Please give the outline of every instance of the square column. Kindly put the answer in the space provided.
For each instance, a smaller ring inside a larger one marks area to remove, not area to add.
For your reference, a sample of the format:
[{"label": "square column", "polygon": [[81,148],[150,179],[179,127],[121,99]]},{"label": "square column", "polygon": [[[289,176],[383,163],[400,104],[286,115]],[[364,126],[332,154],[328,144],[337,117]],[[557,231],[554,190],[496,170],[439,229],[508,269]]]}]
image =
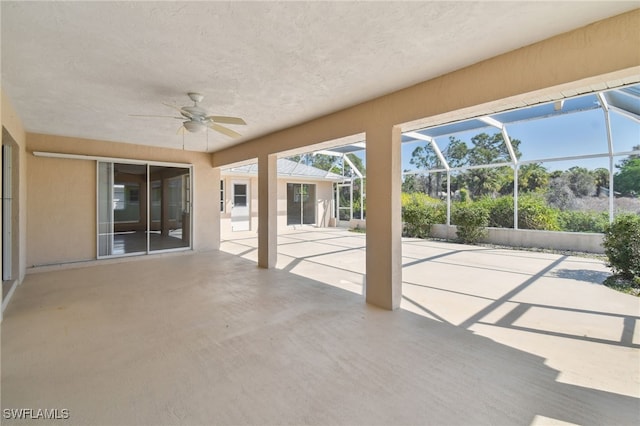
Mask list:
[{"label": "square column", "polygon": [[277,259],[277,155],[260,155],[258,158],[258,266],[262,268],[271,268],[275,267]]},{"label": "square column", "polygon": [[366,302],[390,310],[397,309],[400,305],[402,294],[402,257],[401,186],[401,128],[381,125],[367,130],[366,135],[367,196],[366,253]]},{"label": "square column", "polygon": [[[221,240],[221,224],[219,200],[220,198],[220,192],[219,183],[221,179],[221,168],[212,168],[212,181],[216,183],[214,186],[215,190],[213,199],[216,201],[214,211],[214,218],[210,223],[212,235],[212,248],[216,250],[220,250]],[[195,211],[192,204],[190,207],[190,211],[195,215]],[[192,193],[189,199],[194,200],[195,194]],[[194,241],[196,236],[194,231]],[[195,217],[194,219],[194,225],[195,223]],[[195,246],[195,240],[194,242],[194,248]]]}]

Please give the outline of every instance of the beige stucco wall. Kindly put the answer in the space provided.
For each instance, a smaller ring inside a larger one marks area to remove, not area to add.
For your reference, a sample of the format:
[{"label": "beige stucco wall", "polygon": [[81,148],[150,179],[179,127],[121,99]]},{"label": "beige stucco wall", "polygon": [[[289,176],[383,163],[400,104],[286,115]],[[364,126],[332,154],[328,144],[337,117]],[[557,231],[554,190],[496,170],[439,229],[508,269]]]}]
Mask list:
[{"label": "beige stucco wall", "polygon": [[[316,226],[323,227],[328,227],[331,214],[331,201],[333,196],[332,187],[332,182],[307,180],[294,178],[279,177],[277,187],[277,225],[279,230],[294,228],[287,225],[287,183],[311,183],[316,185]],[[258,227],[258,181],[257,177],[245,176],[235,176],[225,175],[221,178],[225,181],[225,212],[221,214],[221,235],[223,239],[233,238],[234,234],[231,226],[232,182],[236,181],[241,182],[248,182],[250,186],[251,231],[256,232]]]},{"label": "beige stucco wall", "polygon": [[211,167],[210,157],[203,153],[157,148],[128,144],[37,134],[27,134],[27,164],[31,169],[27,180],[28,196],[30,200],[27,221],[27,263],[29,267],[34,266],[95,259],[96,255],[96,161],[39,157],[33,156],[32,151],[39,151],[152,161],[193,164],[194,181],[193,196],[194,225],[193,244],[194,250],[217,249],[219,245],[218,172]]}]

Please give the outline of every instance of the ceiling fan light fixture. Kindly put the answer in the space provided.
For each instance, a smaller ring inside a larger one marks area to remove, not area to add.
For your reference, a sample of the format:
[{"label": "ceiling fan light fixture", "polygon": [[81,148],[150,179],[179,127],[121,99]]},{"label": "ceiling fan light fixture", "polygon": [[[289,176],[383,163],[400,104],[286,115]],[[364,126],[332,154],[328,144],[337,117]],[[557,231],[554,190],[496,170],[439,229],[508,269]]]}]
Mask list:
[{"label": "ceiling fan light fixture", "polygon": [[183,124],[186,130],[192,133],[196,133],[205,131],[207,127],[206,126],[206,125],[198,121],[185,121]]}]

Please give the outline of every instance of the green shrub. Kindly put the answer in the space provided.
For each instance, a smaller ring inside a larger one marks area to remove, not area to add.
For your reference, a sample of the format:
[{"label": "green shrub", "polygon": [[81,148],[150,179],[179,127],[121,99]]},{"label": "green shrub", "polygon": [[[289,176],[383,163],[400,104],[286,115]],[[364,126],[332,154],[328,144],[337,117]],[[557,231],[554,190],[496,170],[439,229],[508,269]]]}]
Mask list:
[{"label": "green shrub", "polygon": [[452,213],[452,221],[457,227],[457,235],[459,240],[464,243],[471,244],[475,244],[485,237],[487,232],[486,227],[488,224],[489,214],[488,210],[478,203],[471,204],[463,203],[457,203],[453,206]]},{"label": "green shrub", "polygon": [[538,195],[532,194],[527,194],[519,197],[518,202],[518,227],[521,229],[546,230],[559,230],[558,217],[558,211],[548,205],[544,198]]},{"label": "green shrub", "polygon": [[618,274],[628,279],[633,279],[640,276],[640,215],[628,214],[617,216],[611,225],[607,226],[604,233],[604,240],[603,244],[608,261],[608,266],[610,266],[615,274]]},{"label": "green shrub", "polygon": [[[518,228],[523,229],[546,230],[559,230],[558,219],[558,211],[547,204],[543,197],[537,194],[530,193],[528,194],[522,194],[518,199]],[[494,198],[486,197],[477,202],[489,212],[488,226],[502,228],[514,228],[514,201],[512,196],[504,196],[493,199]]]},{"label": "green shrub", "polygon": [[495,198],[485,197],[478,201],[478,204],[488,211],[488,227],[507,228],[514,228],[513,220],[514,216],[513,205],[513,197],[506,196]]},{"label": "green shrub", "polygon": [[432,198],[422,193],[412,193],[410,194],[402,193],[402,214],[404,225],[404,235],[410,237],[425,238],[429,236],[432,225],[438,223],[445,223],[446,219],[446,204],[438,200]]},{"label": "green shrub", "polygon": [[562,231],[577,232],[586,232],[603,233],[608,225],[609,223],[609,217],[607,212],[602,213],[578,211],[562,211],[558,213],[558,220],[559,226]]},{"label": "green shrub", "polygon": [[468,190],[465,188],[461,188],[459,191],[459,193],[460,201],[465,203],[470,202],[472,201]]}]

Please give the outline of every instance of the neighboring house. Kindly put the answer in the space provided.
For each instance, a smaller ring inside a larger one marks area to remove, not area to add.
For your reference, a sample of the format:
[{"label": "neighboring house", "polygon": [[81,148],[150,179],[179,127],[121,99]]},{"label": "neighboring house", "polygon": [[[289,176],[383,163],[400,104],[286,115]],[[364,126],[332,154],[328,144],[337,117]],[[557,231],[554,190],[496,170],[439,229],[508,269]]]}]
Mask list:
[{"label": "neighboring house", "polygon": [[[277,193],[278,229],[303,225],[314,225],[320,227],[334,226],[335,221],[333,184],[345,180],[340,175],[283,158],[277,161],[277,174],[278,178]],[[257,231],[258,221],[258,177],[257,163],[222,170],[220,186],[221,235],[225,236],[234,231]]]}]

